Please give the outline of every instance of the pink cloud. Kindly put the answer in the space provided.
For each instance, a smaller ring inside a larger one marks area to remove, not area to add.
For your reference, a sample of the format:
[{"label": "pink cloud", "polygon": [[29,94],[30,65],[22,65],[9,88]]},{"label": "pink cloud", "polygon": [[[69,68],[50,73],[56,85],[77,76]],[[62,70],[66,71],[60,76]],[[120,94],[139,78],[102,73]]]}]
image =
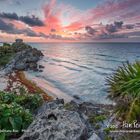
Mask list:
[{"label": "pink cloud", "polygon": [[[103,25],[101,24],[99,25],[100,22],[103,22],[104,24],[108,23],[113,22],[116,20],[120,21],[124,21],[128,22],[128,17],[129,17],[129,21],[132,20],[137,17],[140,10],[136,8],[140,4],[140,0],[117,0],[115,1],[111,0],[107,0],[96,7],[91,9],[89,9],[86,11],[82,11],[70,5],[66,4],[58,4],[56,0],[51,0],[48,4],[43,7],[43,11],[45,16],[44,22],[46,26],[44,27],[34,27],[33,29],[38,32],[42,32],[48,34],[50,33],[51,29],[55,29],[55,33],[61,35],[82,38],[88,37],[89,39],[89,35],[85,35],[86,31],[84,32],[84,30],[86,26],[90,26],[95,28],[99,31],[96,33],[97,37],[99,33],[100,34],[105,33],[105,29]],[[82,34],[73,34],[76,32],[80,32],[78,31],[83,30]],[[132,17],[128,16],[130,12],[132,13]],[[98,23],[98,26],[94,25]]]},{"label": "pink cloud", "polygon": [[[91,18],[91,20],[101,20],[105,18],[108,18],[108,20],[111,19],[116,19],[116,18],[120,20],[123,19],[124,21],[126,17],[122,17],[121,19],[121,15],[127,14],[130,9],[132,9],[134,14],[132,15],[134,16],[138,14],[134,7],[138,7],[136,6],[140,5],[140,0],[122,0],[124,1],[120,0],[115,1],[111,0],[108,0],[106,1],[100,5],[95,8],[91,9],[90,11],[92,15]],[[139,6],[139,10],[140,12],[140,8]],[[131,18],[130,15],[129,18]]]},{"label": "pink cloud", "polygon": [[[89,9],[85,11],[68,4],[58,3],[58,1],[56,0],[50,0],[47,4],[42,7],[42,10],[44,14],[44,18],[43,21],[45,25],[45,26],[40,27],[34,26],[36,27],[30,27],[34,32],[39,33],[43,33],[49,36],[53,28],[55,30],[55,34],[51,34],[51,38],[64,38],[66,39],[67,37],[80,39],[83,38],[91,38],[91,35],[87,34],[85,28],[86,26],[90,26],[97,31],[95,35],[95,37],[100,35],[102,34],[106,35],[106,31],[104,26],[105,25],[112,23],[116,20],[117,21],[123,21],[127,23],[132,23],[140,20],[138,19],[140,10],[140,0],[107,0],[102,3],[94,8]],[[27,27],[25,25],[19,22],[14,21],[13,23],[17,28],[21,29]],[[101,21],[104,25],[103,25],[98,23],[101,23]],[[123,33],[123,31],[125,30],[121,29]],[[77,32],[77,34],[74,33]]]},{"label": "pink cloud", "polygon": [[51,30],[51,29],[55,29],[57,31],[61,29],[61,23],[60,18],[62,9],[59,8],[59,10],[56,4],[56,0],[51,0],[49,3],[44,6],[43,5],[42,11],[43,9],[44,15],[45,17],[44,22],[46,26],[42,27],[34,27],[33,29],[38,32],[43,32],[49,34]]},{"label": "pink cloud", "polygon": [[71,31],[76,31],[82,28],[83,28],[84,24],[81,22],[72,22],[71,24],[63,28],[66,30]]}]

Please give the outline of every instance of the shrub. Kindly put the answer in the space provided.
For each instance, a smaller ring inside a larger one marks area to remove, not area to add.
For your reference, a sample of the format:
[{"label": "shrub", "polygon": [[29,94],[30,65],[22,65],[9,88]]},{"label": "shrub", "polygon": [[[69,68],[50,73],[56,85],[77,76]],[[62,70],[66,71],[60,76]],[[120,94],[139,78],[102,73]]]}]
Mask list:
[{"label": "shrub", "polygon": [[8,43],[3,43],[3,46],[10,46],[8,47],[12,46]]},{"label": "shrub", "polygon": [[104,115],[96,115],[94,114],[89,117],[90,122],[94,124],[99,122],[103,122],[106,118],[106,116]]},{"label": "shrub", "polygon": [[21,95],[17,95],[14,93],[12,93],[0,92],[0,103],[3,103],[10,104],[14,102],[20,105],[26,109],[28,109],[32,112],[33,112],[43,103],[43,99],[41,95],[37,94],[33,94],[27,93],[25,90],[24,94],[22,93]]},{"label": "shrub", "polygon": [[29,94],[25,95],[17,96],[14,100],[14,101],[22,106],[27,109],[30,109],[31,112],[34,112],[43,102],[43,98],[38,94],[33,94],[35,95],[31,94]]},{"label": "shrub", "polygon": [[[6,130],[10,131],[9,130],[13,131],[14,130],[19,131],[16,133],[19,133],[23,130],[21,129],[26,129],[29,125],[32,122],[33,118],[32,114],[27,110],[22,107],[16,103],[14,102],[15,103],[7,104],[4,103],[0,105],[0,129],[2,130]],[[4,140],[6,136],[9,136],[13,134],[12,132],[7,133],[7,131],[4,135],[4,133],[1,133],[1,136],[5,137],[3,138]]]},{"label": "shrub", "polygon": [[125,65],[124,63],[123,66],[119,67],[113,75],[107,78],[107,80],[109,87],[109,97],[115,101],[117,102],[116,111],[118,116],[121,117],[126,120],[131,122],[131,121],[140,119],[140,81],[140,62],[136,62],[132,64],[131,65],[128,61]]},{"label": "shrub", "polygon": [[3,66],[4,66],[10,62],[10,61],[14,56],[14,54],[5,54],[7,55],[3,55],[1,56],[0,54],[0,67]]},{"label": "shrub", "polygon": [[7,104],[1,104],[0,107],[0,114],[1,118],[0,121],[0,125],[1,129],[5,129],[12,130],[12,129],[19,130],[27,128],[27,127],[32,121],[32,114],[28,111],[30,110],[25,109],[16,103],[14,102],[15,103]]},{"label": "shrub", "polygon": [[[0,129],[3,130],[17,130],[19,131],[15,134],[18,134],[22,132],[22,129],[26,129],[32,121],[33,120],[33,116],[32,114],[43,102],[43,97],[42,99],[41,95],[35,94],[31,94],[27,93],[24,89],[21,89],[20,91],[22,90],[21,95],[17,95],[14,93],[9,93],[1,91],[0,92]],[[0,140],[5,140],[5,138],[10,136],[14,134],[12,133],[0,133]]]}]

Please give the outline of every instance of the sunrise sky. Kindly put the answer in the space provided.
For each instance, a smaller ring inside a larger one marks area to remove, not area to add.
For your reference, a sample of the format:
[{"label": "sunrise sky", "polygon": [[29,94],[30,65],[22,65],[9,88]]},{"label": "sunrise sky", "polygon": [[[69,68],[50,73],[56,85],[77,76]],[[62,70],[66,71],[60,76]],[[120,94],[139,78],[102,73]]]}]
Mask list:
[{"label": "sunrise sky", "polygon": [[33,42],[61,42],[65,41],[72,42],[115,42],[140,42],[140,0],[0,0],[0,41],[13,41],[17,38],[22,38],[26,41]]}]

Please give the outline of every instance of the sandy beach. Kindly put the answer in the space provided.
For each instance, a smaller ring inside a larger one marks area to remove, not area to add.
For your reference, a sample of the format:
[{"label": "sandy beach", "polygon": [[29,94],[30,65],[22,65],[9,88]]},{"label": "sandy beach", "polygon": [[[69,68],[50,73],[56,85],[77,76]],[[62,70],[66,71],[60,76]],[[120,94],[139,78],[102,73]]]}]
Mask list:
[{"label": "sandy beach", "polygon": [[50,96],[55,99],[56,98],[63,99],[66,101],[64,102],[69,102],[74,99],[73,97],[67,94],[66,94],[58,89],[54,87],[55,86],[51,83],[49,83],[49,82],[36,77],[35,79],[30,73],[25,71],[24,73],[27,80],[28,79],[30,81],[32,81],[34,83],[44,91]]},{"label": "sandy beach", "polygon": [[2,91],[15,92],[19,92],[17,91],[21,86],[23,87],[28,91],[31,93],[35,93],[42,94],[44,100],[47,101],[52,100],[53,98],[53,96],[52,96],[45,91],[41,88],[35,83],[32,81],[30,80],[32,79],[27,79],[23,71],[20,71],[14,72],[8,75],[5,75],[5,72],[1,70],[0,73],[0,90]]}]

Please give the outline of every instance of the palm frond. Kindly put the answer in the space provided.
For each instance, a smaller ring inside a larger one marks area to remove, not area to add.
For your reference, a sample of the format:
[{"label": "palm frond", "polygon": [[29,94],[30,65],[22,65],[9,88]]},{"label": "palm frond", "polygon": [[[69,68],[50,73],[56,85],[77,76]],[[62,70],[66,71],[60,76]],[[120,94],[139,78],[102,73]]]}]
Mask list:
[{"label": "palm frond", "polygon": [[[107,76],[108,89],[109,93],[109,97],[114,100],[115,100],[118,105],[117,104],[117,109],[116,111],[122,116],[126,119],[130,121],[133,119],[135,119],[139,116],[140,116],[140,79],[140,61],[139,63],[138,61],[133,64],[131,64],[128,62],[119,67],[114,74],[108,77]],[[128,105],[129,104],[126,109],[125,103],[126,105],[126,103],[126,101]],[[117,101],[121,101],[121,103],[119,102]]]}]

